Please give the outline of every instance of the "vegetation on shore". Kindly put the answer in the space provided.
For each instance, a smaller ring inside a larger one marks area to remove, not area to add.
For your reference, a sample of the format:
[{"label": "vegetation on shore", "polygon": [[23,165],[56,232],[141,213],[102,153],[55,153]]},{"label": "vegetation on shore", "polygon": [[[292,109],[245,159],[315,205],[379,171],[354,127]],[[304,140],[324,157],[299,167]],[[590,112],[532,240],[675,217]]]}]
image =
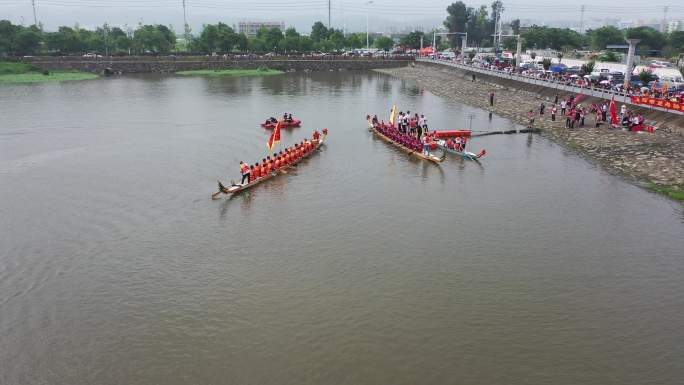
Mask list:
[{"label": "vegetation on shore", "polygon": [[650,183],[647,187],[649,190],[666,196],[674,200],[680,201],[684,201],[684,188],[677,188],[665,186],[661,186],[656,184]]},{"label": "vegetation on shore", "polygon": [[42,72],[38,69],[30,65],[24,63],[4,62],[0,62],[0,84],[5,83],[24,83],[47,82],[69,81],[94,79],[98,77],[96,74],[81,72],[68,72],[64,71],[54,72]]},{"label": "vegetation on shore", "polygon": [[210,70],[192,70],[175,72],[176,74],[186,76],[197,76],[220,77],[230,77],[253,76],[262,76],[279,75],[285,73],[282,71],[270,69],[258,68],[260,69],[232,69]]}]

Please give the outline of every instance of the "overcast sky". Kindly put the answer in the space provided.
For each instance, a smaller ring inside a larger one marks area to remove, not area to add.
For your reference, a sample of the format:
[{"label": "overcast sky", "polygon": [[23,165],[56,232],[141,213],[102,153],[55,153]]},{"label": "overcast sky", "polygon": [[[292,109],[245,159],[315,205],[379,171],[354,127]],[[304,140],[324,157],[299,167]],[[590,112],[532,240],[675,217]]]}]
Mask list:
[{"label": "overcast sky", "polygon": [[[182,31],[183,19],[182,0],[35,0],[38,20],[50,31],[61,25],[72,25],[78,23],[87,29],[107,22],[112,25],[135,27],[139,22],[172,25],[177,32]],[[328,23],[328,0],[186,0],[187,21],[196,33],[202,24],[222,21],[232,25],[242,20],[272,20],[283,21],[289,26],[294,26],[302,32],[308,32],[312,23],[319,20]],[[368,15],[372,31],[388,31],[392,28],[421,27],[428,29],[441,24],[446,15],[446,8],[452,1],[430,0],[375,0],[371,3],[361,0],[331,0],[332,26],[350,31],[365,31],[366,15]],[[684,9],[681,5],[682,0],[657,0],[646,2],[639,0],[592,0],[586,1],[585,26],[602,25],[610,19],[626,21],[652,20],[658,22],[663,19],[665,6],[670,5],[667,20],[684,20]],[[541,24],[579,24],[582,0],[575,2],[554,0],[542,2],[529,0],[504,1],[504,21],[518,18]],[[0,19],[8,19],[16,23],[33,24],[33,14],[30,0],[0,0]],[[467,6],[478,7],[492,2],[466,2]]]}]

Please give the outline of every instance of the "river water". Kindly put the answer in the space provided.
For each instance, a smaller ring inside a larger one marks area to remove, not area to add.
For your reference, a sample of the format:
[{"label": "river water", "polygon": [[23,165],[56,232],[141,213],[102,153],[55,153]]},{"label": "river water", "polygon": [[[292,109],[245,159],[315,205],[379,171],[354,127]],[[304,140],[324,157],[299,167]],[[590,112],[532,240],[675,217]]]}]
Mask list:
[{"label": "river water", "polygon": [[[154,76],[126,77],[73,83],[0,87],[0,384],[446,384],[676,384],[684,379],[684,218],[682,206],[627,183],[540,136],[500,135],[471,140],[471,151],[487,148],[489,155],[479,164],[450,157],[439,166],[411,159],[366,131],[364,115],[374,112],[385,118],[393,101],[403,110],[424,112],[433,128],[465,128],[473,115],[473,130],[513,129],[512,122],[463,105],[454,105],[408,83],[378,73],[302,73],[260,78],[213,79]],[[328,144],[294,170],[232,199],[210,200],[216,181],[238,178],[238,161],[264,158],[269,133],[257,123],[287,111],[304,121],[304,127],[282,133],[286,145],[309,135],[314,128],[330,128]]]}]

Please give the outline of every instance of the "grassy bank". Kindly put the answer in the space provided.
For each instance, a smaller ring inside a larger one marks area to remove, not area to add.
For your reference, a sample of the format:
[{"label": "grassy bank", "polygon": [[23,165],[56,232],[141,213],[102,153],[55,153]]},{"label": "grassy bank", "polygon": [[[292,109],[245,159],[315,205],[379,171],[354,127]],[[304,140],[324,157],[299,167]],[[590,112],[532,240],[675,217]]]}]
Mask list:
[{"label": "grassy bank", "polygon": [[674,200],[680,201],[684,201],[684,189],[681,189],[664,186],[660,186],[652,183],[646,187],[651,191],[664,195]]},{"label": "grassy bank", "polygon": [[5,83],[24,83],[47,82],[73,81],[94,79],[99,77],[95,74],[84,72],[68,72],[64,71],[56,72],[50,72],[45,74],[38,69],[30,65],[24,63],[4,62],[0,62],[0,84]]},{"label": "grassy bank", "polygon": [[224,69],[220,70],[193,70],[176,72],[176,74],[184,76],[197,76],[220,77],[229,77],[252,76],[262,76],[279,75],[284,73],[283,71],[268,69]]}]

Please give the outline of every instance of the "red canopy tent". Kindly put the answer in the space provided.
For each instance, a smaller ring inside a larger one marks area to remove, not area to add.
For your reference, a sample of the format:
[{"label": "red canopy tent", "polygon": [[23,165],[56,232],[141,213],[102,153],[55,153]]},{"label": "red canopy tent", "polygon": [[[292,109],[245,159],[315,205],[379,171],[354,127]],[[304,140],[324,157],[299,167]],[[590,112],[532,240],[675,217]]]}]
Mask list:
[{"label": "red canopy tent", "polygon": [[435,53],[435,50],[431,47],[427,47],[420,49],[420,56],[426,56],[431,55]]}]

